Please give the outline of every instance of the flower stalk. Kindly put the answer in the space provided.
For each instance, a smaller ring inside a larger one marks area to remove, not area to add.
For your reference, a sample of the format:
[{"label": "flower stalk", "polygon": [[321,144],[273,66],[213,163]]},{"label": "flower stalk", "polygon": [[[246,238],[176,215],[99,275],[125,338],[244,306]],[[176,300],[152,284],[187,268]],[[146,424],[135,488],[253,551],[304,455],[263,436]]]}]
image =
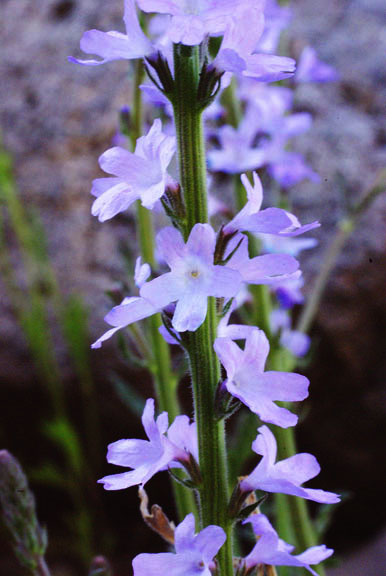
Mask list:
[{"label": "flower stalk", "polygon": [[[147,319],[147,328],[151,352],[150,368],[153,376],[156,394],[159,404],[160,411],[167,411],[172,421],[180,412],[177,393],[177,379],[172,369],[169,347],[159,331],[162,321],[159,313]],[[154,253],[154,229],[152,212],[142,206],[140,201],[136,201],[138,240],[142,261],[148,263],[153,269],[156,265]],[[136,60],[135,66],[132,105],[132,124],[130,132],[130,137],[133,150],[137,140],[142,135],[143,115],[143,106],[140,87],[144,79],[144,66],[142,60]],[[173,489],[179,518],[183,519],[188,513],[195,509],[195,505],[192,493],[180,484],[173,483]]]},{"label": "flower stalk", "polygon": [[[232,526],[227,514],[228,488],[224,422],[216,419],[214,399],[220,375],[220,368],[213,346],[216,335],[216,304],[214,298],[209,298],[207,318],[196,332],[188,333],[188,352],[194,397],[195,418],[198,429],[199,456],[202,479],[202,485],[200,491],[201,519],[203,527],[213,524],[223,528],[227,536],[226,544],[221,548],[218,557],[220,576],[231,576],[233,572],[232,551]],[[208,222],[205,153],[202,118],[197,103],[197,93],[200,66],[199,55],[199,47],[189,47],[182,45],[174,45],[175,96],[173,101],[176,129],[180,180],[186,207],[186,226],[184,233],[186,239],[195,224]]]}]

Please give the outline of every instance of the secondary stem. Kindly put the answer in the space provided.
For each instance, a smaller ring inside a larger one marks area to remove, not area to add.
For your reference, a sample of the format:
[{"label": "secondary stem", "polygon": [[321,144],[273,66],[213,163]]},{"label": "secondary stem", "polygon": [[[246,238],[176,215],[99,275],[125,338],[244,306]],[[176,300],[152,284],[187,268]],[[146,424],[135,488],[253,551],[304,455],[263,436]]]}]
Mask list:
[{"label": "secondary stem", "polygon": [[[193,387],[195,414],[198,430],[200,468],[203,480],[200,492],[202,526],[213,524],[223,527],[228,539],[218,554],[219,572],[221,576],[233,576],[232,553],[232,528],[227,511],[229,498],[228,489],[224,423],[216,421],[214,410],[214,395],[220,376],[220,366],[213,349],[213,343],[216,336],[216,304],[214,298],[209,298],[207,318],[198,330],[189,334],[188,353]],[[177,135],[180,181],[185,201],[187,221],[184,233],[186,239],[195,223],[204,223],[208,221],[206,179],[205,148],[201,113],[198,109],[196,98],[199,75],[199,48],[180,45],[174,45],[174,64],[175,86],[174,111]]]},{"label": "secondary stem", "polygon": [[44,558],[42,557],[40,557],[38,561],[37,571],[36,572],[36,576],[51,576],[50,570],[49,569]]},{"label": "secondary stem", "polygon": [[[146,322],[146,326],[150,343],[152,360],[150,366],[154,379],[154,384],[160,411],[167,411],[171,422],[180,413],[177,392],[177,380],[172,370],[169,347],[159,332],[159,328],[162,323],[161,318],[159,314],[150,317]],[[141,205],[138,200],[137,205],[138,239],[142,259],[154,269],[156,263],[154,255],[154,230],[152,213]],[[134,149],[137,139],[141,136],[143,120],[143,110],[140,86],[143,81],[144,69],[142,61],[138,60],[135,65],[135,70],[130,134],[132,146]],[[173,484],[173,489],[179,517],[182,519],[195,508],[193,496],[191,492],[181,485]]]}]

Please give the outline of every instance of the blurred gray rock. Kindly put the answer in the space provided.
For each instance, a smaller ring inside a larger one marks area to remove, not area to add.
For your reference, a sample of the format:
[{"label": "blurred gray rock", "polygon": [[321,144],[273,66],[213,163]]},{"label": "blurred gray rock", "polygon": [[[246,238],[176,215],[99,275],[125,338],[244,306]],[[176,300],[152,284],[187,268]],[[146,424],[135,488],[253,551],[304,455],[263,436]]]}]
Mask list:
[{"label": "blurred gray rock", "polygon": [[[103,328],[102,317],[107,304],[103,294],[122,274],[122,264],[118,256],[118,241],[127,234],[121,223],[115,220],[100,226],[90,215],[90,181],[100,174],[97,162],[98,155],[108,147],[115,130],[118,108],[129,101],[128,66],[123,62],[111,63],[101,68],[85,68],[68,63],[67,55],[79,53],[79,40],[83,31],[94,27],[106,30],[122,28],[120,1],[107,3],[102,0],[43,0],[39,2],[3,0],[0,6],[0,33],[3,47],[0,65],[0,124],[5,145],[14,158],[18,185],[24,202],[37,208],[47,230],[49,246],[61,287],[65,293],[82,292],[92,308],[92,336],[98,336]],[[319,235],[322,251],[330,237],[331,231],[345,209],[345,195],[356,200],[366,189],[386,159],[385,149],[381,150],[385,128],[381,123],[382,105],[386,100],[382,63],[386,39],[382,26],[380,1],[352,2],[326,0],[321,11],[316,3],[301,1],[294,3],[294,19],[291,35],[298,49],[306,43],[313,43],[323,59],[337,67],[342,77],[342,84],[301,86],[297,94],[297,107],[313,111],[315,123],[310,133],[297,140],[296,147],[307,155],[311,164],[321,176],[320,184],[304,183],[292,192],[298,214],[305,220],[319,218],[323,225]],[[373,254],[382,250],[384,245],[384,201],[379,200],[363,220],[340,263],[344,266],[354,266],[369,253]],[[18,371],[17,355],[23,347],[20,334],[8,312],[7,299],[2,297],[1,312],[4,321],[0,327],[0,377],[23,377],[24,370]],[[307,258],[306,269],[314,273],[320,263],[320,250]],[[11,334],[16,356],[5,345]]]}]

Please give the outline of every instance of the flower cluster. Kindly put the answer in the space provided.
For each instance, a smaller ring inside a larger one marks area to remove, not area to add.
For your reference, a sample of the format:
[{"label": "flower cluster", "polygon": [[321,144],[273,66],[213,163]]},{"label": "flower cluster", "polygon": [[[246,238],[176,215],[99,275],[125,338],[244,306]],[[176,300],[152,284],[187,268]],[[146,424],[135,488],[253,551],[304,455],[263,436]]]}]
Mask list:
[{"label": "flower cluster", "polygon": [[[313,238],[297,238],[319,226],[317,221],[302,225],[293,213],[282,207],[263,208],[263,186],[255,169],[263,167],[284,189],[306,178],[317,178],[301,156],[287,149],[290,138],[309,129],[312,120],[307,113],[291,113],[294,92],[283,86],[268,87],[264,83],[294,77],[294,82],[335,80],[334,70],[319,61],[312,48],[304,49],[296,76],[294,59],[277,55],[280,34],[290,21],[290,11],[269,0],[204,0],[125,0],[124,21],[126,32],[89,30],[82,37],[81,50],[100,59],[70,59],[78,64],[95,66],[114,60],[143,59],[153,85],[145,84],[141,88],[148,99],[176,122],[162,125],[160,118],[155,120],[145,136],[138,138],[133,152],[122,145],[111,148],[100,156],[99,165],[110,176],[94,180],[92,213],[101,223],[126,211],[138,200],[147,211],[163,207],[173,226],[162,227],[156,238],[156,264],[151,267],[137,258],[134,280],[139,292],[128,296],[104,317],[111,328],[92,345],[97,349],[120,329],[159,313],[165,323],[159,331],[168,343],[181,345],[196,362],[223,366],[223,375],[210,401],[214,428],[243,404],[264,423],[286,429],[296,425],[298,418],[285,403],[300,402],[308,396],[309,379],[299,374],[266,367],[272,343],[297,358],[307,354],[310,339],[291,327],[290,309],[302,302],[302,276],[296,256],[317,243]],[[258,541],[247,557],[235,560],[238,574],[249,574],[262,565],[303,567],[315,574],[310,566],[326,559],[333,551],[319,545],[293,556],[293,547],[281,540],[263,513],[246,514],[245,500],[254,491],[285,494],[322,503],[335,503],[340,497],[330,492],[301,486],[319,473],[320,467],[311,454],[294,454],[276,463],[277,447],[274,431],[263,425],[251,447],[262,458],[253,471],[235,485],[236,510],[232,510],[232,500],[222,502],[221,527],[204,519],[203,529],[196,535],[194,515],[189,513],[174,530],[175,553],[141,554],[133,560],[134,576],[168,573],[172,576],[209,575],[221,567],[215,559],[231,536],[228,525],[243,518],[251,525]],[[107,491],[145,485],[158,472],[180,468],[184,475],[178,479],[201,494],[206,481],[204,465],[207,436],[200,429],[200,414],[197,406],[194,421],[181,414],[170,424],[166,410],[155,419],[155,402],[148,398],[141,420],[148,439],[123,439],[108,445],[107,462],[131,469],[99,480]],[[182,47],[191,59],[194,49],[200,45],[200,67],[193,110],[199,121],[202,110],[211,124],[208,160],[209,171],[238,175],[238,187],[246,197],[234,214],[212,197],[211,224],[200,217],[189,227],[186,182],[175,180],[172,161],[177,147],[182,172],[192,159],[182,156],[180,140],[190,136],[178,124],[177,66],[172,74],[172,52]],[[230,322],[250,299],[249,287],[262,286],[278,299],[269,316],[269,339],[260,326]],[[214,98],[228,86],[233,74],[245,117],[232,125],[221,122],[226,115],[225,105]],[[198,351],[199,336],[212,312],[215,316],[209,337],[202,336],[202,344],[213,361]],[[147,38],[140,25],[137,10],[152,15]],[[252,171],[253,183],[245,172]],[[220,226],[211,225],[220,217]]]}]

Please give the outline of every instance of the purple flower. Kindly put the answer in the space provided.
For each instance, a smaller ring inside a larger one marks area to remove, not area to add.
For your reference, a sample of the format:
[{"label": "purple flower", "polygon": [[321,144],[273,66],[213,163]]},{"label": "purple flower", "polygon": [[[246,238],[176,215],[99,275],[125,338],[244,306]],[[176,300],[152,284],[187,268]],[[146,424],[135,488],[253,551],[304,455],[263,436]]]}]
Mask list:
[{"label": "purple flower", "polygon": [[139,289],[145,283],[151,274],[151,269],[149,264],[147,263],[142,264],[142,260],[140,256],[136,259],[135,268],[134,280],[136,285]]},{"label": "purple flower", "polygon": [[179,467],[181,462],[188,462],[190,455],[189,450],[191,449],[195,458],[197,454],[197,446],[193,439],[196,433],[195,425],[190,425],[187,416],[177,416],[169,430],[171,438],[165,436],[168,429],[168,415],[165,411],[154,420],[154,399],[148,399],[146,403],[142,418],[142,423],[149,440],[127,439],[116,441],[108,446],[107,461],[111,464],[132,468],[134,470],[105,477],[97,482],[104,484],[105,490],[117,490],[127,488],[139,484],[143,485],[158,472],[171,467]]},{"label": "purple flower", "polygon": [[[229,338],[232,340],[245,340],[251,333],[256,328],[249,325],[229,324],[230,317],[235,309],[243,304],[245,300],[244,296],[243,291],[240,291],[238,295],[233,300],[230,306],[228,311],[221,319],[218,324],[217,329],[217,338]],[[249,293],[246,291],[246,297]]]},{"label": "purple flower", "polygon": [[135,154],[119,147],[113,147],[100,156],[99,161],[100,167],[106,172],[113,175],[113,177],[97,179],[93,181],[92,194],[97,197],[92,206],[92,214],[102,222],[125,210],[135,201],[139,199],[144,207],[151,209],[164,193],[167,176],[167,168],[174,154],[176,143],[174,137],[163,135],[162,130],[161,120],[156,119],[147,135],[137,139]]},{"label": "purple flower", "polygon": [[221,126],[216,132],[216,137],[219,141],[221,149],[217,150],[210,150],[208,154],[208,169],[215,172],[219,171],[232,174],[239,174],[246,171],[255,169],[261,166],[265,163],[265,152],[258,148],[253,147],[253,143],[258,127],[257,122],[258,118],[255,114],[251,117],[247,112],[237,129],[228,125]]},{"label": "purple flower", "polygon": [[141,554],[135,557],[133,561],[133,566],[134,576],[158,576],[164,574],[171,576],[211,576],[211,569],[214,565],[213,559],[226,540],[225,532],[220,527],[212,525],[205,528],[197,534],[194,533],[195,527],[195,522],[193,514],[189,514],[185,518],[175,529],[175,553]]},{"label": "purple flower", "polygon": [[284,237],[288,237],[297,236],[320,226],[318,221],[302,226],[296,217],[292,214],[280,208],[270,208],[260,211],[263,198],[263,192],[261,183],[257,173],[253,172],[253,187],[245,174],[241,175],[241,179],[247,193],[247,202],[240,212],[224,227],[224,233],[229,234],[238,231],[243,231],[258,234],[264,233],[278,235]]},{"label": "purple flower", "polygon": [[161,230],[157,237],[157,244],[160,255],[172,270],[143,285],[139,294],[160,310],[172,302],[177,302],[172,323],[177,332],[182,332],[187,330],[194,331],[204,322],[207,311],[207,298],[210,296],[230,298],[236,294],[241,286],[242,278],[238,272],[225,266],[213,265],[216,238],[213,229],[207,224],[196,224],[193,228],[186,244],[178,231],[171,227]]},{"label": "purple flower", "polygon": [[278,118],[283,118],[284,114],[291,109],[293,102],[293,91],[289,88],[257,83],[248,78],[242,78],[239,84],[238,91],[239,97],[247,103],[248,108],[252,107],[260,125],[260,131],[270,133],[277,129],[278,123]]},{"label": "purple flower", "polygon": [[179,459],[174,464],[179,465],[180,462],[186,460],[185,455],[192,455],[197,462],[199,461],[197,427],[196,422],[191,422],[187,415],[181,415],[176,417],[169,429],[167,435],[170,442],[179,449]]},{"label": "purple flower", "polygon": [[297,272],[299,267],[299,263],[294,257],[284,254],[268,254],[249,258],[248,243],[248,238],[242,234],[236,234],[230,241],[225,252],[225,257],[227,257],[238,247],[234,254],[227,263],[227,267],[237,270],[240,274],[244,282],[251,284],[274,284],[283,282],[293,277]]},{"label": "purple flower", "polygon": [[146,12],[154,12],[162,14],[168,14],[172,16],[166,31],[166,35],[169,40],[174,43],[182,43],[186,45],[197,45],[201,43],[206,35],[219,36],[224,33],[228,21],[237,6],[246,2],[245,0],[137,0],[139,7]]},{"label": "purple flower", "polygon": [[253,451],[263,457],[251,474],[241,481],[240,488],[243,492],[250,492],[256,490],[260,490],[268,492],[287,494],[326,504],[336,503],[340,501],[339,495],[321,490],[300,487],[303,483],[318,475],[320,471],[320,467],[315,457],[307,453],[297,454],[276,463],[277,447],[275,436],[266,425],[258,429],[259,434],[252,445]]},{"label": "purple flower", "polygon": [[262,242],[264,251],[271,253],[285,253],[297,257],[302,251],[314,248],[319,242],[313,238],[292,238],[260,234],[259,238]]},{"label": "purple flower", "polygon": [[291,58],[283,57],[271,54],[256,53],[257,42],[263,32],[264,26],[264,20],[263,16],[264,2],[258,1],[251,6],[251,2],[245,2],[234,8],[233,18],[228,21],[220,51],[215,60],[216,67],[242,77],[248,77],[263,82],[277,81],[292,76],[296,69],[295,61]]},{"label": "purple flower", "polygon": [[291,329],[291,320],[287,311],[282,309],[276,309],[271,312],[270,319],[271,330],[273,334],[280,334],[280,339],[279,341],[281,346],[287,349],[296,357],[303,357],[308,353],[311,342],[309,336],[299,331]]},{"label": "purple flower", "polygon": [[304,284],[304,280],[301,274],[294,274],[292,277],[281,282],[276,283],[272,288],[278,300],[281,307],[285,309],[289,309],[294,307],[296,305],[304,303],[304,298],[302,290]]},{"label": "purple flower", "polygon": [[87,54],[99,56],[103,60],[83,60],[69,57],[69,60],[78,64],[96,66],[115,60],[124,59],[134,59],[141,58],[152,53],[154,50],[151,43],[141,30],[137,15],[134,0],[125,0],[124,5],[124,15],[123,19],[126,27],[126,34],[115,31],[103,32],[95,29],[87,31],[83,34],[80,44],[81,50]]},{"label": "purple flower", "polygon": [[306,46],[303,51],[299,59],[298,67],[296,73],[295,80],[298,82],[311,82],[320,83],[333,82],[339,80],[339,74],[333,67],[319,60],[316,51],[310,46]]},{"label": "purple flower", "polygon": [[160,311],[159,309],[153,306],[150,302],[143,298],[139,297],[126,297],[120,305],[113,307],[104,319],[106,323],[113,327],[102,335],[97,341],[93,343],[91,347],[94,349],[99,349],[105,341],[112,337],[117,331],[131,324],[144,319]]},{"label": "purple flower", "polygon": [[280,38],[282,31],[289,26],[292,16],[291,9],[287,6],[281,6],[274,0],[266,0],[265,11],[265,28],[262,36],[259,40],[257,47],[258,51],[261,52],[273,53],[278,49]]},{"label": "purple flower", "polygon": [[269,351],[269,343],[263,331],[256,328],[246,339],[244,351],[229,338],[216,338],[214,347],[220,361],[226,370],[227,378],[224,383],[229,393],[237,398],[259,416],[262,421],[274,424],[284,428],[296,425],[298,417],[285,408],[277,406],[273,401],[297,401],[302,400],[308,396],[309,380],[303,376],[298,374],[274,371],[264,372],[264,367]]},{"label": "purple flower", "polygon": [[[99,349],[105,341],[111,338],[115,333],[131,324],[146,318],[161,311],[145,299],[137,296],[133,296],[124,298],[120,305],[113,307],[103,320],[113,328],[104,333],[97,341],[92,344],[91,349]],[[137,287],[141,288],[151,274],[150,266],[146,263],[142,264],[140,256],[138,257],[135,266],[134,280]]]},{"label": "purple flower", "polygon": [[311,547],[302,553],[297,555],[290,554],[294,550],[294,546],[288,544],[280,539],[278,535],[267,519],[263,514],[255,514],[248,518],[244,523],[251,523],[254,531],[255,535],[259,537],[258,541],[251,552],[245,559],[245,564],[248,570],[260,564],[279,566],[292,566],[303,567],[316,576],[318,574],[309,566],[322,562],[333,554],[333,550],[327,548],[324,545]]},{"label": "purple flower", "polygon": [[297,153],[287,151],[279,140],[268,143],[266,150],[266,156],[271,159],[267,164],[269,173],[279,184],[285,188],[291,187],[306,179],[315,182],[319,182],[320,176],[316,173],[306,164],[302,155]]}]

